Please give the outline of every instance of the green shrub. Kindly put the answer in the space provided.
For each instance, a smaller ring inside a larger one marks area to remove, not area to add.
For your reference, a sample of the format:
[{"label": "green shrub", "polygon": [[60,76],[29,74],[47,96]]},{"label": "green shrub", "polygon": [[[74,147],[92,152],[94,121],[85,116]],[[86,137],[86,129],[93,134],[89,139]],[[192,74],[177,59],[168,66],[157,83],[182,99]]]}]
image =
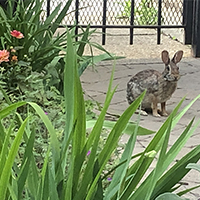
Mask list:
[{"label": "green shrub", "polygon": [[[0,77],[2,82],[4,82],[5,88],[9,93],[22,94],[24,94],[24,87],[29,87],[28,83],[29,75],[34,76],[33,72],[43,73],[39,76],[43,79],[45,89],[50,89],[51,86],[55,87],[63,95],[64,61],[64,53],[62,50],[66,48],[67,44],[66,39],[66,30],[63,34],[56,33],[72,2],[72,0],[67,1],[62,10],[60,9],[62,2],[55,8],[47,18],[40,17],[45,14],[42,7],[44,1],[40,0],[17,0],[17,4],[15,0],[8,0],[7,10],[0,7],[0,51],[6,51],[10,53],[9,60],[2,62],[0,57]],[[89,26],[84,30],[83,28],[80,34],[76,35],[72,29],[73,38],[77,37],[79,39],[76,43],[76,53],[78,57],[78,66],[79,74],[80,76],[89,65],[92,65],[102,60],[113,59],[113,56],[107,52],[104,48],[97,44],[89,41],[89,37],[93,34],[95,30],[90,30]],[[97,48],[103,52],[103,55],[93,56],[84,56],[83,54],[86,45],[90,45],[92,55],[92,47]],[[18,37],[11,34],[13,31],[17,33],[21,33],[24,37]],[[16,11],[12,12],[16,4]]]},{"label": "green shrub", "polygon": [[[59,51],[56,47],[62,46],[63,41],[64,43],[65,34],[59,36],[53,37],[59,25],[65,16],[68,9],[72,1],[73,0],[68,0],[64,8],[60,11],[61,3],[56,7],[49,17],[47,17],[43,22],[40,18],[42,11],[42,7],[43,1],[39,0],[29,0],[25,1],[21,0],[17,1],[16,11],[12,12],[14,8],[14,4],[16,1],[12,0],[8,0],[8,5],[6,10],[0,7],[0,37],[3,38],[4,45],[0,45],[0,49],[7,47],[8,50],[11,46],[17,49],[19,46],[20,50],[17,53],[18,60],[26,61],[27,57],[29,59],[30,65],[34,71],[42,71],[46,65],[50,63],[54,58],[54,57],[59,55]],[[10,32],[14,30],[20,31],[25,36],[21,40],[17,40],[10,35]]]},{"label": "green shrub", "polygon": [[[135,4],[134,13],[134,21],[135,25],[156,25],[158,21],[158,11],[153,5],[153,1],[151,0],[141,0],[141,1],[137,7]],[[126,0],[125,3],[125,5],[122,5],[124,10],[123,11],[121,15],[123,16],[121,17],[130,17],[131,15],[131,0]],[[118,3],[121,4],[123,3]]]}]

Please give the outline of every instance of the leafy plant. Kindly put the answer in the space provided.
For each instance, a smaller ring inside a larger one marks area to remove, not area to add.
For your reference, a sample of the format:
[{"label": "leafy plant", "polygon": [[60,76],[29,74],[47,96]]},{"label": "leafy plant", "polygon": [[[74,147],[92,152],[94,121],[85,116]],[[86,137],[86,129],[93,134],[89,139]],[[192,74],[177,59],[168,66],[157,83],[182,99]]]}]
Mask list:
[{"label": "leafy plant", "polygon": [[[154,199],[167,192],[173,192],[177,189],[176,184],[190,171],[185,167],[190,163],[196,163],[200,158],[200,144],[187,154],[173,166],[169,170],[168,168],[171,163],[198,125],[200,120],[192,127],[194,119],[190,122],[181,135],[168,150],[168,142],[171,131],[180,119],[190,107],[200,96],[195,99],[181,111],[177,113],[183,101],[180,102],[162,126],[156,133],[152,140],[144,151],[136,155],[132,155],[139,128],[139,118],[137,123],[132,125],[132,133],[123,153],[120,160],[119,164],[115,166],[105,174],[104,170],[118,144],[119,139],[129,125],[129,121],[132,115],[140,104],[145,94],[144,92],[136,101],[132,103],[112,126],[111,130],[104,144],[103,148],[99,151],[100,136],[105,122],[105,116],[113,95],[116,89],[112,89],[113,73],[112,75],[104,105],[100,114],[89,135],[86,134],[86,126],[85,105],[80,81],[78,73],[77,55],[71,34],[68,31],[67,40],[68,45],[66,51],[64,77],[65,107],[65,127],[60,140],[49,118],[37,104],[30,102],[20,102],[10,105],[0,111],[0,133],[0,199],[50,199],[54,200],[61,199],[85,200],[98,199],[119,199],[123,200],[132,199]],[[37,165],[34,154],[35,130],[36,124],[30,122],[31,112],[28,117],[23,119],[16,112],[17,108],[26,104],[33,108],[44,124],[48,132],[48,138],[46,151],[44,160],[40,168]],[[25,143],[23,156],[21,160],[15,159],[20,145],[21,141]],[[157,163],[152,172],[145,179],[145,175],[156,156],[158,156]],[[10,121],[9,126],[5,127],[2,122],[5,117],[12,113],[14,117]],[[111,182],[109,186],[105,188],[103,187],[104,181],[108,177]],[[134,158],[134,163],[130,165],[130,161]],[[143,182],[140,181],[144,178]]]},{"label": "leafy plant", "polygon": [[[73,41],[73,43],[76,47],[75,46],[76,51],[75,52],[77,55],[77,61],[78,73],[80,77],[88,66],[95,66],[98,62],[106,60],[120,59],[121,57],[113,55],[108,52],[100,45],[94,42],[90,42],[90,36],[97,30],[90,30],[90,26],[88,26],[85,30],[81,28],[81,33],[77,36],[75,35],[74,30],[74,29],[71,30],[72,38],[78,37],[79,39],[77,42]],[[64,69],[65,61],[64,63],[65,55],[65,47],[59,47],[60,51],[64,53],[63,54],[59,56],[54,58],[52,62],[48,64],[45,70],[48,75],[51,75],[51,79],[49,83],[49,85],[53,85],[54,86],[58,89],[61,94],[64,94],[63,90],[64,80]],[[93,48],[96,48],[105,53],[95,56],[93,54]],[[86,45],[89,45],[91,55],[84,55],[84,50]]]},{"label": "leafy plant", "polygon": [[[26,62],[22,60],[17,60],[19,59],[17,54],[19,49],[21,49],[21,47],[17,46],[15,47],[11,46],[7,46],[6,50],[5,48],[4,39],[5,38],[1,37],[1,43],[4,49],[0,51],[0,77],[1,81],[4,85],[6,90],[10,92],[12,92],[12,94],[19,94],[19,90],[21,85],[26,85],[26,83],[25,79],[30,75],[32,70],[30,66],[29,67],[30,62],[28,62],[28,57],[26,61]],[[22,39],[24,37],[22,33],[18,31],[14,30],[10,32],[10,36],[11,36],[16,40]]]},{"label": "leafy plant", "polygon": [[[25,80],[32,71],[40,73],[43,73],[43,78],[44,82],[48,82],[49,87],[54,86],[62,95],[63,93],[64,65],[64,50],[67,46],[66,37],[66,31],[61,34],[56,32],[65,16],[72,2],[72,0],[67,1],[62,10],[61,9],[61,3],[54,9],[48,17],[41,19],[41,16],[44,15],[44,11],[42,10],[43,0],[18,0],[17,2],[14,0],[8,0],[7,9],[3,9],[0,5],[0,50],[15,51],[15,58],[16,62],[12,64],[12,68],[8,67],[10,73],[4,70],[4,66],[8,63],[0,63],[1,68],[4,72],[2,76],[7,77],[4,81],[5,85],[14,84],[8,90],[9,92],[16,89],[20,89],[20,85],[27,85]],[[87,67],[100,61],[114,58],[114,56],[110,54],[101,46],[96,43],[89,42],[89,37],[93,34],[95,30],[90,31],[89,25],[85,30],[83,28],[81,33],[76,36],[73,30],[73,38],[80,38],[76,43],[76,48],[79,75],[81,75]],[[11,35],[12,30],[23,33],[23,37],[19,40],[19,39]],[[97,48],[103,52],[103,55],[93,56],[92,47]],[[91,55],[85,56],[83,54],[86,45],[90,45]],[[47,76],[49,80],[46,80]]]},{"label": "leafy plant", "polygon": [[[53,36],[59,25],[63,19],[72,1],[72,0],[67,1],[67,2],[63,9],[59,12],[61,5],[60,3],[45,21],[41,21],[40,18],[42,11],[42,5],[43,1],[39,0],[31,0],[25,1],[21,0],[17,1],[17,6],[15,0],[8,0],[7,7],[6,11],[0,7],[0,37],[3,38],[4,44],[7,46],[20,46],[20,51],[18,51],[18,59],[22,60],[26,59],[26,55],[30,60],[30,64],[33,70],[42,71],[47,64],[53,60],[55,56],[59,55],[59,51],[56,47],[60,46],[64,41],[64,34],[60,36],[53,38]],[[24,34],[24,38],[20,40],[13,40],[9,33],[13,30],[19,30]],[[17,10],[13,12],[15,5]]]},{"label": "leafy plant", "polygon": [[138,7],[135,8],[135,19],[137,24],[140,25],[153,25],[157,24],[158,20],[158,11],[153,5],[153,0],[141,0],[141,1]]},{"label": "leafy plant", "polygon": [[[158,21],[158,11],[153,5],[153,0],[141,0],[138,6],[135,6],[134,11],[134,21],[136,25],[156,25]],[[123,9],[122,16],[125,17],[130,17],[131,15],[131,0],[126,0],[125,2],[125,6],[123,3]]]}]

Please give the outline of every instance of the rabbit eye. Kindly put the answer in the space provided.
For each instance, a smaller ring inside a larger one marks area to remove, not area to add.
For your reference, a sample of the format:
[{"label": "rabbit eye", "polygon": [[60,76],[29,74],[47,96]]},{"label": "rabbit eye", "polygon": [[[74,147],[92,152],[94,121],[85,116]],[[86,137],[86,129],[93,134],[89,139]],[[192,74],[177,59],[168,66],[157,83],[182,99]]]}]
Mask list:
[{"label": "rabbit eye", "polygon": [[170,71],[170,67],[168,66],[165,68],[169,71]]}]

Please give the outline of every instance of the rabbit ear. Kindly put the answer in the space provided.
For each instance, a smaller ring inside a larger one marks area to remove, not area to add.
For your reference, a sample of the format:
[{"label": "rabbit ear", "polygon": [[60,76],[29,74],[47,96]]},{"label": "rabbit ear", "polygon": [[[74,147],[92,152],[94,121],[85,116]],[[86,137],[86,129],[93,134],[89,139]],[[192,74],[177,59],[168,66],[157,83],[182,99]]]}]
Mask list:
[{"label": "rabbit ear", "polygon": [[180,59],[181,60],[183,55],[183,51],[181,49],[180,51],[176,52],[172,60],[176,65],[179,61],[180,63]]},{"label": "rabbit ear", "polygon": [[161,55],[162,59],[162,60],[167,66],[170,62],[170,60],[168,51],[164,50],[163,52],[162,50],[162,57]]}]

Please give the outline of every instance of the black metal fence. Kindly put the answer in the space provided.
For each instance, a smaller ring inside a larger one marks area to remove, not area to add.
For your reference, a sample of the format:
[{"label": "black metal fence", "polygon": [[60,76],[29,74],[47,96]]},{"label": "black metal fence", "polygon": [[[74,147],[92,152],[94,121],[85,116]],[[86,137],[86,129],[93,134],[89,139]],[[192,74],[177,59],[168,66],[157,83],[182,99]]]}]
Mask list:
[{"label": "black metal fence", "polygon": [[[130,44],[133,44],[134,28],[152,28],[157,29],[157,43],[160,44],[160,40],[161,28],[184,28],[183,21],[183,0],[92,0],[76,0],[72,2],[71,7],[62,24],[65,25],[72,25],[76,22],[78,26],[85,27],[89,24],[95,28],[102,28],[102,44],[105,44],[106,36],[106,28],[130,28]],[[59,0],[48,0],[48,14],[61,2]]]},{"label": "black metal fence", "polygon": [[[61,25],[66,25],[71,26],[77,23],[77,31],[80,26],[84,28],[90,24],[91,27],[96,28],[102,28],[102,44],[105,44],[106,40],[106,29],[111,28],[130,28],[130,44],[133,44],[134,30],[136,28],[150,28],[157,29],[157,44],[161,44],[160,43],[161,28],[184,28],[185,32],[185,44],[192,44],[193,49],[193,53],[195,57],[200,57],[200,40],[197,38],[200,38],[200,0],[74,0],[72,3],[70,8],[66,16]],[[68,0],[46,0],[44,5],[47,10],[47,15],[60,3],[65,4]]]}]

